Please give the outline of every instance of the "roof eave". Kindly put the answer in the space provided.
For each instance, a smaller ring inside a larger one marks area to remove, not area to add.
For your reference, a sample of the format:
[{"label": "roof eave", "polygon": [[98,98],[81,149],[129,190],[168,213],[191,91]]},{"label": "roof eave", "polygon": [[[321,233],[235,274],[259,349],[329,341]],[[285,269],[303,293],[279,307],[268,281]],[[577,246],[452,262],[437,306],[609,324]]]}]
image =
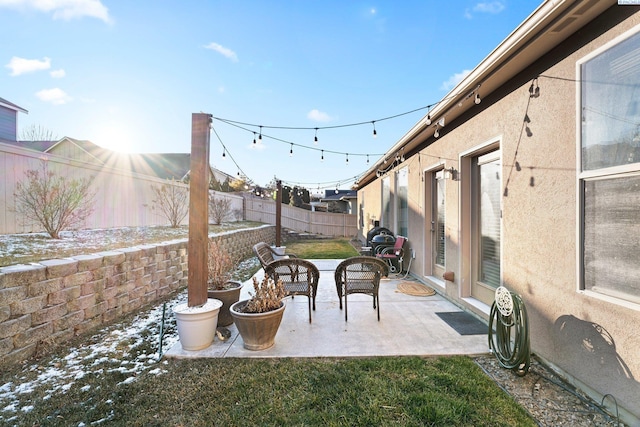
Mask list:
[{"label": "roof eave", "polygon": [[[453,108],[476,91],[486,97],[579,29],[605,10],[615,4],[617,0],[546,0],[458,84],[448,93],[394,145],[363,174],[353,188],[360,189],[377,179],[377,173],[385,159],[392,158],[398,152],[408,153],[433,136],[435,125],[444,115],[448,116],[445,125],[474,106],[473,100],[464,103],[459,107]],[[570,24],[568,20],[560,20],[572,13]],[[432,123],[427,124],[429,115]],[[554,31],[557,27],[562,30]]]}]

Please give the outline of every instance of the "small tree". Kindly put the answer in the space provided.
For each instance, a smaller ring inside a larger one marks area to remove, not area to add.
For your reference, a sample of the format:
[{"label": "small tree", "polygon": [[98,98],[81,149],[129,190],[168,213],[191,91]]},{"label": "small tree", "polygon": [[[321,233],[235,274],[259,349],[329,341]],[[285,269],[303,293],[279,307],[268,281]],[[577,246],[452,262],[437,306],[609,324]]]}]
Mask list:
[{"label": "small tree", "polygon": [[165,217],[169,221],[171,228],[178,228],[188,213],[189,205],[189,193],[188,188],[178,185],[176,181],[170,179],[170,183],[164,184],[158,187],[152,186],[155,196],[153,203],[153,208],[159,210],[161,215]]},{"label": "small tree", "polygon": [[33,124],[29,126],[24,128],[23,128],[20,134],[20,139],[24,141],[53,141],[58,139],[56,135],[50,130],[40,125]]},{"label": "small tree", "polygon": [[217,225],[222,223],[227,216],[231,214],[231,200],[226,198],[216,198],[215,196],[211,196],[209,200],[209,212],[213,223]]},{"label": "small tree", "polygon": [[94,212],[94,205],[95,191],[91,191],[89,180],[81,179],[75,179],[57,175],[48,169],[48,162],[43,160],[39,169],[25,171],[26,179],[23,181],[17,181],[15,195],[15,211],[22,222],[26,224],[30,221],[40,224],[52,238],[59,239],[61,231],[68,228],[75,228]]}]

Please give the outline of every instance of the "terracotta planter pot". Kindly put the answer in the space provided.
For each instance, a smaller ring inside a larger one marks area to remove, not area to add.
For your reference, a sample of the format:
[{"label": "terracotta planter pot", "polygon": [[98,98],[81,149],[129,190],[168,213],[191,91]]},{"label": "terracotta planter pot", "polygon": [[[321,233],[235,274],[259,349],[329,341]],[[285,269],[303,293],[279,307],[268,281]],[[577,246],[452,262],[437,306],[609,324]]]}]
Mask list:
[{"label": "terracotta planter pot", "polygon": [[178,304],[173,310],[176,320],[180,343],[183,349],[192,351],[204,349],[211,345],[214,339],[217,326],[218,313],[223,302],[213,299],[208,299],[206,303],[200,307],[188,307],[187,303]]},{"label": "terracotta planter pot", "polygon": [[281,307],[275,310],[263,313],[244,313],[240,311],[246,304],[248,300],[243,300],[232,305],[230,311],[236,326],[243,340],[245,348],[249,350],[262,350],[267,349],[273,346],[275,342],[275,337],[282,319],[285,307],[284,302],[281,302]]},{"label": "terracotta planter pot", "polygon": [[239,301],[240,293],[243,286],[241,282],[235,281],[228,281],[226,285],[230,288],[221,290],[213,289],[208,289],[208,298],[219,299],[223,304],[218,315],[218,326],[228,326],[233,323],[233,319],[230,313],[230,306]]}]

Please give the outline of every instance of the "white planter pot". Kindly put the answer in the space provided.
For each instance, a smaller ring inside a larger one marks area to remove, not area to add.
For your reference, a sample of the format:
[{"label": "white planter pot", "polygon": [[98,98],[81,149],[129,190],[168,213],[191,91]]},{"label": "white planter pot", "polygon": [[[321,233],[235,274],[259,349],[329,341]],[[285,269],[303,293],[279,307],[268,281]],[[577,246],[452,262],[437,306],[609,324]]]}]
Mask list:
[{"label": "white planter pot", "polygon": [[215,299],[208,299],[204,305],[197,307],[188,307],[188,303],[179,304],[172,309],[176,317],[177,328],[180,342],[183,349],[192,351],[204,349],[211,345],[214,339],[217,326],[218,315],[223,303],[219,300]]}]

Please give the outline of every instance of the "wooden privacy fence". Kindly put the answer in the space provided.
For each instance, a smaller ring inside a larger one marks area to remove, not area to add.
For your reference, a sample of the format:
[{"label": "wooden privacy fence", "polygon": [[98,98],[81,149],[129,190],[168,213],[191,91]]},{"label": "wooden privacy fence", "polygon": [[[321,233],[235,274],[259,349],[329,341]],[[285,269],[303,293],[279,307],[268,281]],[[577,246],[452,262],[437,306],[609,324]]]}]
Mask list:
[{"label": "wooden privacy fence", "polygon": [[[357,218],[356,214],[350,214],[319,212],[311,211],[286,205],[282,205],[281,222],[282,227],[302,232],[330,236],[351,237],[358,235]],[[245,219],[255,221],[271,224],[276,224],[276,202],[273,200],[261,198],[250,195],[245,195]]]},{"label": "wooden privacy fence", "polygon": [[[187,189],[186,184],[90,163],[83,162],[0,143],[0,170],[3,174],[0,184],[0,234],[39,232],[43,231],[39,224],[21,222],[12,209],[15,205],[14,196],[17,182],[25,179],[26,170],[39,169],[41,161],[46,159],[50,171],[70,178],[91,180],[91,189],[96,192],[94,213],[78,228],[108,228],[128,226],[150,226],[169,225],[169,221],[155,209],[153,201],[156,197],[153,188],[163,185],[173,185]],[[230,215],[224,221],[242,220],[243,198],[237,195],[211,191],[213,197],[230,199]],[[184,218],[182,225],[188,224],[188,217]]]}]

